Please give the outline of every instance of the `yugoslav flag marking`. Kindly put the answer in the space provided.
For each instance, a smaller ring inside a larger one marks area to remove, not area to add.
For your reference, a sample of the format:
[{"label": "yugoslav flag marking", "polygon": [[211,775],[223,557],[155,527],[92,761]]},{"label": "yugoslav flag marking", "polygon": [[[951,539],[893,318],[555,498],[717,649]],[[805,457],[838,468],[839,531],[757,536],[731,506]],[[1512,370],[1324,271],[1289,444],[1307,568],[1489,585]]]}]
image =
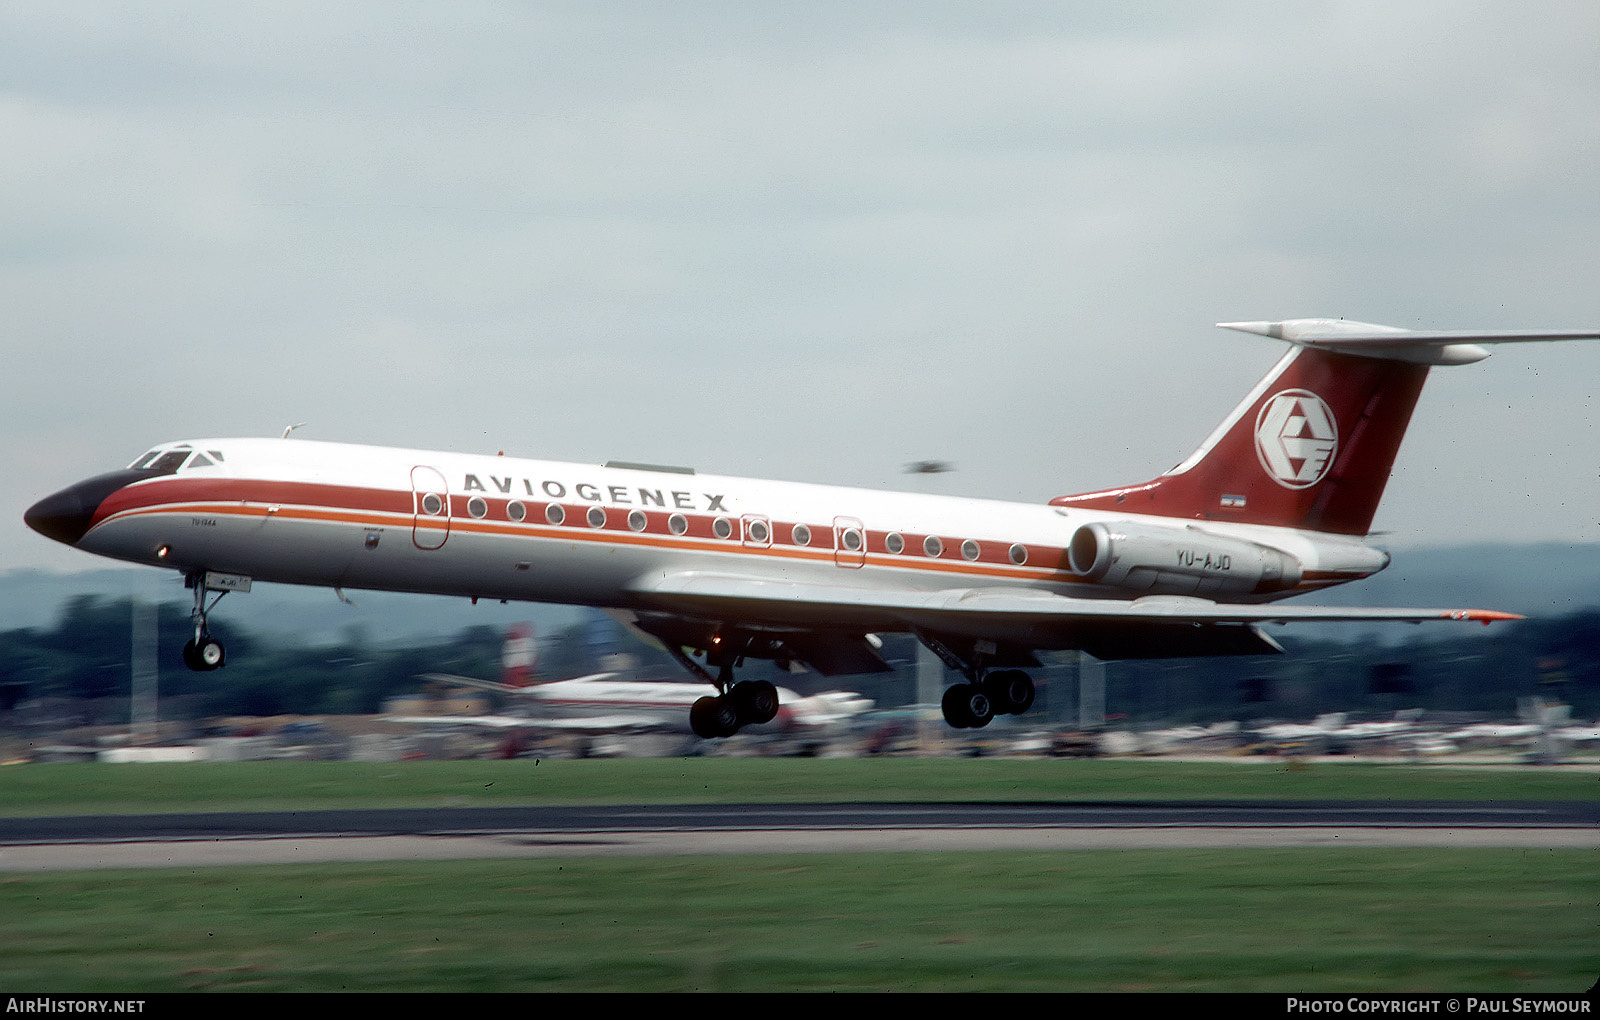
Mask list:
[{"label": "yugoslav flag marking", "polygon": [[1275,481],[1289,489],[1302,489],[1315,485],[1325,477],[1334,459],[1338,445],[1337,426],[1331,409],[1319,396],[1307,390],[1291,389],[1276,393],[1263,404],[1258,415],[1255,430],[1256,449],[1262,466]]}]

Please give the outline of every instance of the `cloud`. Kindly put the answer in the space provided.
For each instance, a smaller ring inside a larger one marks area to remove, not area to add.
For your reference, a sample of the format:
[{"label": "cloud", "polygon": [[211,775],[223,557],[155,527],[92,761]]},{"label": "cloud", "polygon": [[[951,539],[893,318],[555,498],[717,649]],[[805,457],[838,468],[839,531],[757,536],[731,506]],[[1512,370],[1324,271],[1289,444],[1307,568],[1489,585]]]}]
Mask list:
[{"label": "cloud", "polygon": [[[1597,320],[1600,8],[1554,0],[1483,12],[1435,2],[1285,5],[819,4],[788,10],[724,3],[632,4],[622,11],[579,4],[9,5],[0,14],[0,129],[13,156],[0,166],[0,354],[6,359],[0,468],[20,482],[0,510],[16,523],[28,500],[170,437],[220,433],[270,434],[309,418],[309,437],[592,459],[620,456],[849,484],[891,483],[903,462],[930,456],[958,461],[950,489],[1031,499],[1145,478],[1178,462],[1278,355],[1271,345],[1211,333],[1216,320],[1333,314],[1414,327],[1576,325]],[[1437,375],[1384,510],[1393,529],[1444,537],[1591,537],[1599,492],[1589,405],[1594,349],[1530,349]],[[18,523],[0,567],[46,555]],[[1567,506],[1532,506],[1537,493],[1560,492]]]}]

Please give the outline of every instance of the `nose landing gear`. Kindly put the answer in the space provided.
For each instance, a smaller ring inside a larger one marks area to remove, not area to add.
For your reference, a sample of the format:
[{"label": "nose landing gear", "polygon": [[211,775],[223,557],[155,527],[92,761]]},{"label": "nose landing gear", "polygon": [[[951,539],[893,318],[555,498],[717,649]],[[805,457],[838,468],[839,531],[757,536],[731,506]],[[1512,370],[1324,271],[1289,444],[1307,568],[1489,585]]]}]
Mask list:
[{"label": "nose landing gear", "polygon": [[[219,574],[211,572],[196,572],[185,576],[185,584],[194,591],[194,606],[191,614],[195,622],[195,636],[185,644],[182,654],[185,665],[191,670],[205,672],[220,668],[225,664],[226,654],[224,644],[210,635],[207,623],[208,614],[229,591],[249,591],[250,579],[237,575]],[[216,598],[207,607],[206,596],[208,591],[218,591]]]}]

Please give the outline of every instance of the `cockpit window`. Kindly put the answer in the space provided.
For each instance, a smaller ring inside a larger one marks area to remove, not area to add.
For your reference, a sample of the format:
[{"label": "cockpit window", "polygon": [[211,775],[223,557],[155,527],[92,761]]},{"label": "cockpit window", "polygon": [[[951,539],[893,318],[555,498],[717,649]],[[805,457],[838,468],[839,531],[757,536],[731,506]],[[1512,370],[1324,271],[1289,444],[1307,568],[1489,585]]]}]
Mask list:
[{"label": "cockpit window", "polygon": [[144,454],[130,465],[131,469],[171,474],[183,467],[194,468],[215,466],[224,462],[223,451],[215,450],[194,451],[188,444],[170,448],[157,448]]},{"label": "cockpit window", "polygon": [[[187,443],[171,448],[158,448],[147,452],[130,465],[130,469],[172,474],[179,469],[194,451]],[[221,456],[213,452],[216,461],[221,461]]]},{"label": "cockpit window", "polygon": [[151,470],[163,472],[175,472],[190,455],[193,451],[186,449],[176,449],[164,453],[153,462],[146,466]]}]

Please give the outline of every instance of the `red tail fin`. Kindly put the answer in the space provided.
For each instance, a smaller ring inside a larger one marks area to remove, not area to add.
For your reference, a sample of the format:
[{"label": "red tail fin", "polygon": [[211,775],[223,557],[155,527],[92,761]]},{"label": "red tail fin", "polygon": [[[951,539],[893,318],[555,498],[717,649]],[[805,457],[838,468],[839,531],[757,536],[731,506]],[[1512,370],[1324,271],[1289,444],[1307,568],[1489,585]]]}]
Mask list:
[{"label": "red tail fin", "polygon": [[1224,327],[1274,337],[1297,345],[1193,455],[1168,474],[1140,486],[1058,498],[1052,504],[1151,515],[1289,526],[1350,535],[1365,535],[1369,528],[1430,365],[1467,365],[1489,356],[1486,344],[1600,339],[1598,330],[1420,331],[1333,319],[1299,319],[1276,322],[1218,323]]},{"label": "red tail fin", "polygon": [[536,642],[531,624],[516,624],[508,628],[502,650],[502,684],[511,688],[524,688],[532,685],[536,663]]},{"label": "red tail fin", "polygon": [[1198,450],[1172,471],[1143,485],[1057,498],[1052,505],[1196,519],[1289,526],[1341,534],[1367,534],[1428,370],[1429,365],[1354,355],[1310,347],[1297,347],[1287,354]]}]

